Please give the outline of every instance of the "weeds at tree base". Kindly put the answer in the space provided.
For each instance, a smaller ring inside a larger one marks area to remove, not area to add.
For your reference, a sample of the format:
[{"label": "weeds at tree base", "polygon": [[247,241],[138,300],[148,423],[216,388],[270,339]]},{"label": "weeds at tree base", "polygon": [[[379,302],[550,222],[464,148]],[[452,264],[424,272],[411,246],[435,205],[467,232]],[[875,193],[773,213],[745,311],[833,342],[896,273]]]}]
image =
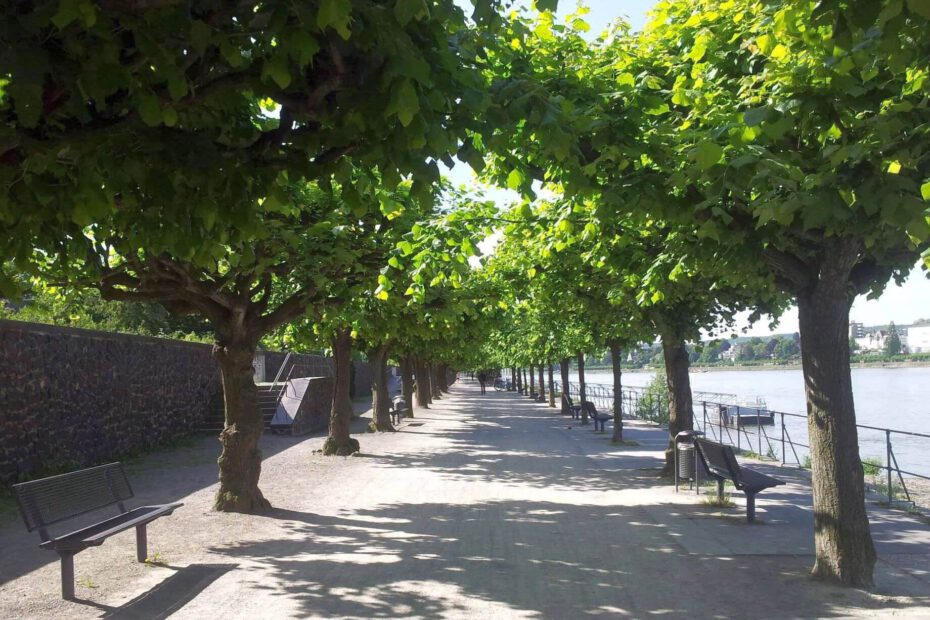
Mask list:
[{"label": "weeds at tree base", "polygon": [[701,500],[702,505],[718,508],[730,508],[735,507],[735,503],[732,501],[729,493],[724,493],[721,499],[715,495],[709,496]]},{"label": "weeds at tree base", "polygon": [[638,441],[632,440],[622,440],[616,441],[612,440],[609,442],[613,445],[622,446],[628,446],[633,447],[642,445]]},{"label": "weeds at tree base", "polygon": [[148,567],[167,567],[167,563],[162,555],[158,551],[152,555],[148,557],[144,560],[144,564]]},{"label": "weeds at tree base", "polygon": [[81,577],[76,581],[77,585],[86,588],[91,589],[95,589],[99,588],[99,585],[87,577]]}]

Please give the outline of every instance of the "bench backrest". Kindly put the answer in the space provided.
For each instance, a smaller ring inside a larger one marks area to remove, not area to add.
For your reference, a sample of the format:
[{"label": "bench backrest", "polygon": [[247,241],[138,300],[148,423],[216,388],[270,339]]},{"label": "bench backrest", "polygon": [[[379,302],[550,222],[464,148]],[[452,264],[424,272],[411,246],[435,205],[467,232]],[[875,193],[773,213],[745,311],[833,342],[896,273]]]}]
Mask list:
[{"label": "bench backrest", "polygon": [[713,473],[732,480],[738,487],[741,483],[740,474],[740,469],[733,451],[732,447],[698,437],[695,440],[695,444],[706,468]]},{"label": "bench backrest", "polygon": [[593,402],[589,401],[583,401],[581,407],[582,410],[595,415],[598,413],[596,407]]},{"label": "bench backrest", "polygon": [[570,396],[567,392],[563,392],[562,394],[562,398],[566,405],[570,408],[574,405]]},{"label": "bench backrest", "polygon": [[406,400],[402,395],[398,395],[393,398],[392,401],[393,408],[396,410],[402,409],[406,409],[407,405]]},{"label": "bench backrest", "polygon": [[43,539],[47,539],[46,527],[98,509],[122,502],[134,496],[121,463],[112,463],[69,473],[13,485],[12,490],[28,530],[33,531],[38,529]]}]

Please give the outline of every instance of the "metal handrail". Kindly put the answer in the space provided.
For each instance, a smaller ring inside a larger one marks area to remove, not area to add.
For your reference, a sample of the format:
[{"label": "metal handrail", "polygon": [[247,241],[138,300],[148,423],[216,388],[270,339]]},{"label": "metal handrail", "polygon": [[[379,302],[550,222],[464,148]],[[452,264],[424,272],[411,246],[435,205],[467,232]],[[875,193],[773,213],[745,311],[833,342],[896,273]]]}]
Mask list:
[{"label": "metal handrail", "polygon": [[[719,413],[715,416],[708,416],[708,409],[719,412],[722,406],[733,406],[736,395],[693,392],[692,407],[703,410],[703,417],[694,416],[695,423],[700,422],[704,433],[708,432],[719,441],[743,450],[743,437],[747,447],[751,449],[753,442],[749,431],[754,428],[756,448],[760,457],[775,456],[779,451],[775,449],[780,443],[780,459],[782,466],[787,464],[787,450],[791,451],[797,466],[803,467],[797,448],[810,451],[809,444],[793,440],[785,422],[786,417],[807,420],[807,415],[775,411],[760,407],[752,407],[755,411],[756,424],[740,425],[738,417],[735,427],[722,423]],[[930,481],[930,475],[918,473],[902,468],[893,449],[893,434],[930,440],[930,434],[862,424],[856,424],[857,429],[884,433],[886,452],[884,464],[869,464],[887,473],[884,492],[889,504],[895,501],[895,490],[893,480],[895,475],[908,502],[913,503],[904,475]],[[654,422],[668,416],[668,399],[658,395],[647,396],[645,388],[634,386],[622,388],[621,403],[623,417]],[[586,384],[586,399],[605,411],[613,412],[613,386],[601,384]],[[761,419],[778,416],[781,438],[771,438],[765,430]],[[568,394],[579,398],[579,386],[569,381]],[[561,381],[553,384],[561,392]],[[726,398],[714,399],[707,396],[722,396]],[[730,430],[736,430],[736,442]],[[641,406],[646,397],[649,404]],[[766,449],[763,453],[763,440]]]}]

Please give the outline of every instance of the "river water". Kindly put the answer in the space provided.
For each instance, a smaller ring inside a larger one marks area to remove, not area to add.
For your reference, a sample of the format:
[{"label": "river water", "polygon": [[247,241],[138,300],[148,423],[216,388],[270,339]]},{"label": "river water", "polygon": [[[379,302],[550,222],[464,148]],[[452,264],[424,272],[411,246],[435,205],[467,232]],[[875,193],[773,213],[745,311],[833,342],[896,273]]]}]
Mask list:
[{"label": "river water", "polygon": [[[868,368],[851,370],[858,424],[904,431],[930,434],[930,367],[915,368]],[[693,391],[735,394],[740,402],[754,401],[758,397],[763,398],[769,410],[803,415],[806,410],[802,370],[774,370],[731,370],[692,372],[691,379]],[[930,439],[892,433],[893,450],[901,469],[930,476]],[[861,457],[877,457],[884,463],[886,457],[885,432],[859,429]],[[806,418],[785,417],[785,425],[792,440],[807,445]],[[643,387],[654,378],[654,372],[624,372],[623,385]],[[590,383],[613,384],[610,371],[586,371],[586,380]],[[776,451],[780,454],[781,431],[776,417],[776,426],[766,429],[769,436],[777,439]],[[695,416],[702,416],[702,406],[695,402]],[[802,459],[807,450],[799,448],[798,452]],[[577,381],[577,374],[572,372],[572,381]],[[790,462],[794,458],[788,447]]]}]

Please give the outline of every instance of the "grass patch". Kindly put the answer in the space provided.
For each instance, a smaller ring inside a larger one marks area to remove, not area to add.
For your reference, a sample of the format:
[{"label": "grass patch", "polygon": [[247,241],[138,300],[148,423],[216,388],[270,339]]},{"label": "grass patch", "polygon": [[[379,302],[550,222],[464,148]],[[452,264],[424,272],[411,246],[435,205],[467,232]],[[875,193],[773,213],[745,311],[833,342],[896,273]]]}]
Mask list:
[{"label": "grass patch", "polygon": [[167,562],[164,557],[159,553],[157,552],[152,555],[148,557],[144,560],[145,565],[149,567],[164,567],[168,566]]},{"label": "grass patch", "polygon": [[730,508],[735,507],[735,503],[732,501],[729,493],[724,493],[722,498],[718,498],[716,494],[703,498],[700,502],[704,505],[717,508]]},{"label": "grass patch", "polygon": [[877,457],[867,457],[862,460],[863,473],[868,476],[877,476],[882,470],[883,463],[881,459]]},{"label": "grass patch", "polygon": [[642,445],[638,441],[632,440],[622,440],[618,441],[611,441],[610,443],[614,445],[621,446],[626,446],[633,447]]}]

